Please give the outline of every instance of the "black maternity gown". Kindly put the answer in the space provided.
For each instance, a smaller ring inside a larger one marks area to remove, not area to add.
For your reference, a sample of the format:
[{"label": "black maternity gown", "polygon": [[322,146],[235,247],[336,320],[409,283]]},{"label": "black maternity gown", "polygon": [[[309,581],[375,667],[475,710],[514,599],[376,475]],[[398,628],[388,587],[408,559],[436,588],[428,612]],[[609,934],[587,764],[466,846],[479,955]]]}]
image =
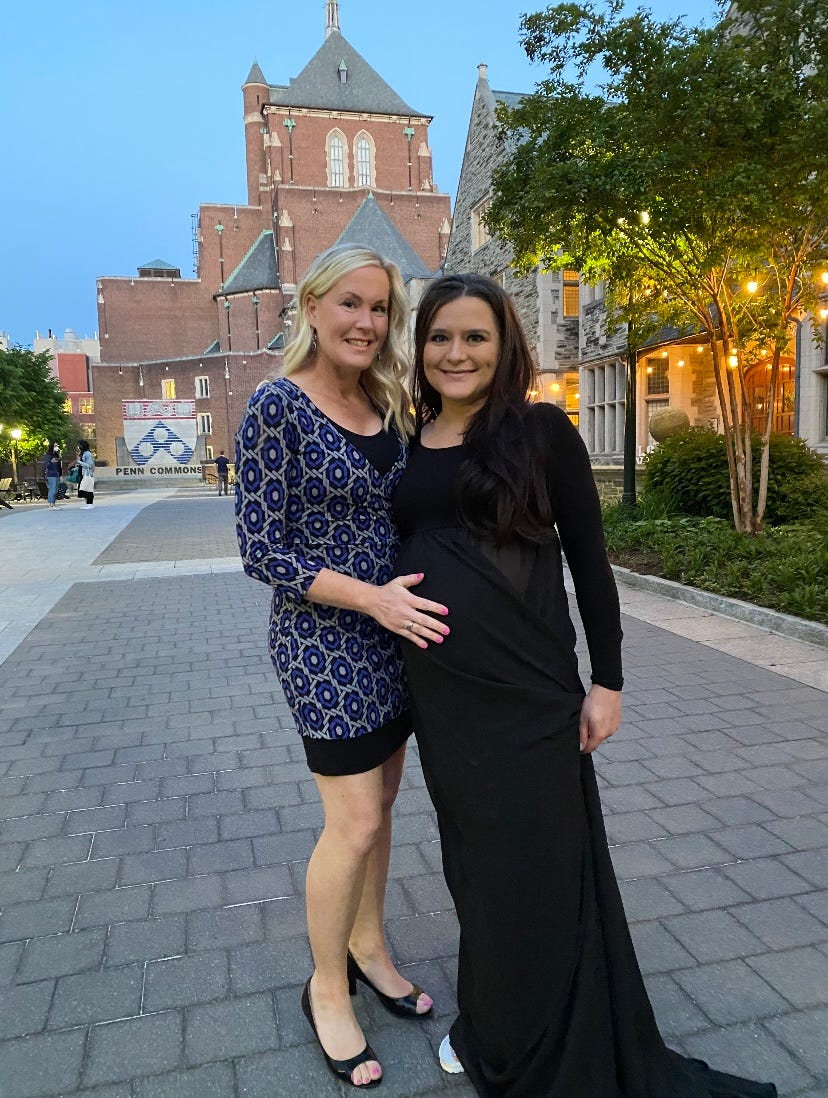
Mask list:
[{"label": "black maternity gown", "polygon": [[[445,875],[460,921],[458,1016],[450,1031],[452,1044],[479,1096],[492,1098],[773,1098],[776,1087],[725,1075],[667,1049],[659,1034],[635,956],[609,854],[591,756],[579,752],[578,719],[583,698],[564,586],[559,539],[541,545],[516,542],[501,548],[475,541],[458,522],[454,484],[465,452],[462,446],[430,451],[415,440],[395,498],[395,516],[403,539],[397,573],[425,572],[416,593],[449,605],[451,633],[443,644],[404,645],[416,734],[429,793],[437,810]],[[531,408],[527,418],[551,477],[557,529],[572,572],[591,657],[593,682],[621,689],[618,595],[604,549],[597,497],[586,450],[564,412],[547,404]]]}]

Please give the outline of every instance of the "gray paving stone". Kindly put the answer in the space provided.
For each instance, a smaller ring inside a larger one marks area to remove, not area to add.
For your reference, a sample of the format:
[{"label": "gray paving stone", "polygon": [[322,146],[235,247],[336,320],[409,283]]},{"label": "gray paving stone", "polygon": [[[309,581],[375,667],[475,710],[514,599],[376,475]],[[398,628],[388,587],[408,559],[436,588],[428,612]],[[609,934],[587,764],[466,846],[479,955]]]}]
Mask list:
[{"label": "gray paving stone", "polygon": [[59,813],[35,815],[5,820],[0,831],[0,842],[28,841],[34,839],[54,837],[60,834],[64,824],[65,817]]},{"label": "gray paving stone", "polygon": [[0,945],[0,985],[9,983],[13,980],[18,967],[21,956],[25,947],[25,942],[20,941]]},{"label": "gray paving stone", "polygon": [[156,836],[155,841],[157,849],[180,847],[188,847],[196,844],[213,843],[218,841],[219,835],[219,828],[218,821],[210,816],[191,820],[184,820],[168,823],[160,823],[156,828]]},{"label": "gray paving stone", "polygon": [[182,850],[169,850],[150,853],[126,855],[121,860],[119,884],[126,885],[186,878],[186,852]]},{"label": "gray paving stone", "polygon": [[49,866],[65,863],[85,861],[89,853],[92,840],[91,836],[62,837],[34,840],[28,843],[20,864],[30,867]]},{"label": "gray paving stone", "polygon": [[256,869],[240,870],[223,874],[223,892],[224,902],[229,905],[244,904],[253,901],[267,901],[291,895],[295,890],[289,866],[275,865]]},{"label": "gray paving stone", "polygon": [[206,875],[186,879],[158,883],[153,887],[152,910],[153,915],[165,915],[218,907],[222,901],[222,881],[219,875]]},{"label": "gray paving stone", "polygon": [[799,904],[816,917],[828,927],[828,890],[824,890],[820,892],[816,892],[800,895],[795,897],[797,903]]},{"label": "gray paving stone", "polygon": [[185,1059],[189,1065],[240,1057],[279,1047],[280,1043],[272,997],[266,994],[236,999],[210,1005],[190,1007],[186,1012],[185,1035]]},{"label": "gray paving stone", "polygon": [[84,1030],[73,1030],[67,1032],[28,1037],[10,1041],[0,1044],[0,1077],[3,1081],[3,1098],[36,1098],[40,1096],[71,1093],[76,1090],[80,1078],[86,1035]]},{"label": "gray paving stone", "polygon": [[802,851],[810,849],[828,849],[828,825],[818,819],[810,818],[796,818],[792,819],[770,821],[765,824],[766,829],[774,834],[796,850]]},{"label": "gray paving stone", "polygon": [[22,869],[0,873],[0,902],[4,908],[9,905],[27,901],[32,901],[40,899],[44,892],[48,875],[48,870],[42,868],[28,870]]},{"label": "gray paving stone", "polygon": [[179,1012],[169,1011],[164,1013],[94,1026],[90,1031],[88,1055],[83,1078],[85,1086],[133,1079],[170,1070],[179,1067],[182,1033],[182,1018]]},{"label": "gray paving stone", "polygon": [[229,841],[210,843],[190,848],[188,858],[188,871],[191,876],[204,873],[217,873],[234,870],[248,869],[254,865],[253,846],[249,838]]},{"label": "gray paving stone", "polygon": [[127,818],[130,824],[166,823],[178,820],[184,820],[186,813],[186,798],[174,798],[167,800],[155,801],[151,800],[132,803],[127,806]]},{"label": "gray paving stone", "polygon": [[828,986],[828,957],[814,948],[807,947],[775,953],[770,953],[747,958],[746,962],[793,1006],[799,1008],[824,1005]]},{"label": "gray paving stone", "polygon": [[57,866],[51,870],[45,892],[47,896],[79,895],[114,888],[118,874],[118,860],[113,857],[101,861],[73,863]]},{"label": "gray paving stone", "polygon": [[780,859],[784,864],[813,885],[819,888],[828,888],[828,850],[814,851],[785,855]]},{"label": "gray paving stone", "polygon": [[106,947],[105,965],[112,966],[182,955],[186,946],[186,924],[184,916],[170,916],[163,918],[155,918],[119,924],[110,927]]},{"label": "gray paving stone", "polygon": [[0,997],[0,1041],[39,1032],[44,1029],[54,989],[54,980],[47,980],[40,982],[4,989]]},{"label": "gray paving stone", "polygon": [[610,848],[611,855],[616,874],[620,880],[659,875],[668,872],[672,869],[671,863],[659,853],[659,843],[649,842],[645,843],[632,843]]},{"label": "gray paving stone", "polygon": [[76,904],[74,900],[67,898],[43,900],[27,903],[22,903],[5,907],[0,917],[0,942],[21,940],[70,930]]},{"label": "gray paving stone", "polygon": [[734,916],[768,947],[776,950],[826,941],[828,934],[825,925],[787,897],[738,906],[734,911]]},{"label": "gray paving stone", "polygon": [[722,872],[756,899],[770,899],[807,891],[811,886],[776,858],[763,858],[724,866]]},{"label": "gray paving stone", "polygon": [[709,1024],[707,1017],[702,1013],[692,1000],[677,984],[673,976],[661,975],[651,975],[646,981],[647,989],[660,1031],[665,1038],[677,1037],[706,1028]]},{"label": "gray paving stone", "polygon": [[759,825],[744,825],[746,826],[724,828],[713,833],[714,840],[739,859],[746,859],[786,853],[791,850],[789,845]]},{"label": "gray paving stone", "polygon": [[683,834],[670,836],[658,842],[656,849],[661,856],[666,858],[676,867],[682,869],[694,869],[722,865],[734,860],[732,855],[703,834]]},{"label": "gray paving stone", "polygon": [[123,828],[126,820],[126,807],[122,805],[98,807],[82,810],[71,811],[68,815],[64,829],[65,835],[75,835],[96,832],[116,828]]},{"label": "gray paving stone", "polygon": [[327,1070],[317,1049],[308,1044],[298,1047],[287,1049],[276,1054],[272,1053],[239,1059],[237,1065],[238,1092],[246,1098],[273,1098],[273,1080],[277,1077],[284,1088],[284,1093],[292,1098],[342,1098],[343,1091]]},{"label": "gray paving stone", "polygon": [[103,954],[105,939],[105,931],[98,929],[89,929],[68,933],[29,939],[17,972],[17,980],[21,983],[47,979],[98,968]]},{"label": "gray paving stone", "polygon": [[176,777],[167,777],[162,780],[161,789],[161,796],[166,798],[190,796],[201,794],[214,794],[216,787],[213,774],[201,774],[193,775],[187,774]]},{"label": "gray paving stone", "polygon": [[149,885],[138,885],[114,889],[104,892],[81,895],[79,901],[73,926],[77,929],[94,926],[106,926],[113,923],[144,919],[148,916],[151,892]]},{"label": "gray paving stone", "polygon": [[701,911],[722,908],[735,904],[750,901],[751,897],[718,869],[711,868],[672,874],[664,878],[663,882],[666,888],[688,908],[694,911]]},{"label": "gray paving stone", "polygon": [[[215,1063],[189,1070],[154,1076],[137,1080],[135,1084],[136,1098],[230,1098],[234,1093],[234,1071],[231,1063]],[[271,1095],[273,1095],[273,1082],[271,1078]]]},{"label": "gray paving stone", "polygon": [[141,1009],[143,970],[141,966],[135,965],[101,972],[91,972],[63,977],[58,980],[49,1020],[49,1029],[68,1028],[81,1025],[137,1015]]},{"label": "gray paving stone", "polygon": [[675,974],[676,981],[702,1009],[710,1020],[717,1025],[729,1025],[761,1018],[787,1010],[786,1001],[763,979],[742,960],[734,960],[681,971]]},{"label": "gray paving stone", "polygon": [[403,963],[408,963],[456,955],[459,930],[455,913],[451,911],[436,913],[415,918],[405,918],[387,921],[387,934],[396,958]]},{"label": "gray paving stone", "polygon": [[643,878],[620,882],[621,895],[628,920],[633,922],[682,913],[686,910],[685,904],[665,888],[663,884],[651,878]]},{"label": "gray paving stone", "polygon": [[190,950],[199,950],[219,948],[228,948],[262,940],[264,936],[264,925],[262,913],[257,904],[243,907],[233,908],[223,908],[212,911],[198,911],[187,916],[188,926],[188,945]]},{"label": "gray paving stone", "polygon": [[100,832],[94,836],[91,855],[93,859],[116,857],[122,855],[146,852],[154,849],[155,843],[154,828],[145,824],[144,826],[130,826],[119,829]]},{"label": "gray paving stone", "polygon": [[225,952],[205,952],[194,956],[154,961],[147,964],[143,1006],[144,1012],[151,1012],[198,1003],[214,1001],[225,996],[229,986],[228,958]]},{"label": "gray paving stone", "polygon": [[825,1035],[828,1030],[828,1005],[822,1007],[804,1011],[797,1014],[768,1020],[766,1024],[783,1045],[805,1064],[806,1068],[818,1076],[828,1076],[828,1044],[825,1040]]},{"label": "gray paving stone", "polygon": [[264,921],[266,936],[267,940],[282,940],[306,933],[305,899],[301,896],[281,898],[261,904]]},{"label": "gray paving stone", "polygon": [[208,816],[217,816],[223,814],[238,813],[243,810],[243,800],[240,792],[234,791],[222,791],[222,792],[191,795],[187,798],[188,804],[188,817],[193,818]]},{"label": "gray paving stone", "polygon": [[276,942],[263,942],[233,950],[230,955],[230,970],[234,994],[240,994],[270,990],[303,983],[314,969],[307,939],[303,936]]},{"label": "gray paving stone", "polygon": [[762,952],[762,944],[727,912],[714,910],[670,917],[663,922],[666,927],[693,955],[701,963],[732,959]]},{"label": "gray paving stone", "polygon": [[782,1094],[790,1094],[814,1082],[813,1078],[762,1025],[745,1023],[724,1028],[711,1029],[703,1033],[684,1037],[682,1043],[689,1054],[702,1059],[730,1073],[757,1080],[774,1082]]},{"label": "gray paving stone", "polygon": [[269,865],[308,858],[313,851],[316,841],[316,835],[311,831],[299,831],[286,834],[254,837],[252,841],[256,865]]},{"label": "gray paving stone", "polygon": [[45,811],[56,812],[87,809],[94,808],[102,804],[104,791],[102,787],[95,787],[91,788],[61,789],[53,791],[45,798],[44,807]]}]

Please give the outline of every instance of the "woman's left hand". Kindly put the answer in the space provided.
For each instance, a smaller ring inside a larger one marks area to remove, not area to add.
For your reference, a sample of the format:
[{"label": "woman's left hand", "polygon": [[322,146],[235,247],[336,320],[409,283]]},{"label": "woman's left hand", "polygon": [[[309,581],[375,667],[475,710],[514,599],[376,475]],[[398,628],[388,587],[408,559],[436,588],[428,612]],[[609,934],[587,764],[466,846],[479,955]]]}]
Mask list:
[{"label": "woman's left hand", "polygon": [[579,726],[579,733],[582,753],[591,753],[604,741],[610,737],[620,726],[622,713],[621,692],[608,689],[594,683],[584,700],[581,711]]}]

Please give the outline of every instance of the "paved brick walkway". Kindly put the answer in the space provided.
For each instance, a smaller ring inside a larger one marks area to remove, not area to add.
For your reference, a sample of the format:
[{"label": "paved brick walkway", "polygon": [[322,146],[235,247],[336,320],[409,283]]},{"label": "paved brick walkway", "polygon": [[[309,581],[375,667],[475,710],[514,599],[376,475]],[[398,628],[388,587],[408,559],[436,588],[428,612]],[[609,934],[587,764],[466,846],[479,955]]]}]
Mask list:
[{"label": "paved brick walkway", "polygon": [[[322,820],[317,796],[263,647],[269,591],[234,571],[187,575],[175,570],[169,547],[200,557],[184,528],[223,554],[231,515],[226,500],[165,498],[141,510],[102,553],[107,516],[66,515],[72,538],[89,541],[89,574],[114,577],[74,583],[4,662],[0,726],[0,1097],[97,1095],[101,1098],[322,1098],[347,1093],[325,1073],[299,1006],[299,991],[309,969],[302,896],[305,865]],[[660,1022],[672,1044],[727,1069],[776,1080],[783,1096],[828,1097],[828,697],[825,692],[636,618],[626,617],[626,724],[601,755],[599,766],[609,833],[636,944]],[[472,1095],[465,1081],[440,1072],[433,1053],[452,1015],[456,923],[441,876],[436,826],[412,748],[397,806],[388,913],[388,933],[400,963],[437,999],[437,1018],[418,1024],[392,1019],[361,990],[357,1010],[387,1069],[382,1092],[392,1098]],[[121,566],[149,560],[162,574],[123,579]],[[17,550],[26,540],[23,514],[8,519],[15,527]]]}]

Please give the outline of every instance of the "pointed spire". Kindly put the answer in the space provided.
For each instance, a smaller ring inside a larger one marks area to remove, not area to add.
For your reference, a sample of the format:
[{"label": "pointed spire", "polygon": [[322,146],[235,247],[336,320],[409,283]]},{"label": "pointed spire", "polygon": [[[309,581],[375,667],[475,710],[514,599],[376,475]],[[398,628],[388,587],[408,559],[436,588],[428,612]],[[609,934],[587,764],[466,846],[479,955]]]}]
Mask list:
[{"label": "pointed spire", "polygon": [[245,82],[245,86],[249,84],[259,84],[266,85],[267,82],[261,69],[257,61],[255,59]]},{"label": "pointed spire", "polygon": [[334,32],[340,33],[339,10],[339,5],[338,0],[326,0],[326,39]]}]

